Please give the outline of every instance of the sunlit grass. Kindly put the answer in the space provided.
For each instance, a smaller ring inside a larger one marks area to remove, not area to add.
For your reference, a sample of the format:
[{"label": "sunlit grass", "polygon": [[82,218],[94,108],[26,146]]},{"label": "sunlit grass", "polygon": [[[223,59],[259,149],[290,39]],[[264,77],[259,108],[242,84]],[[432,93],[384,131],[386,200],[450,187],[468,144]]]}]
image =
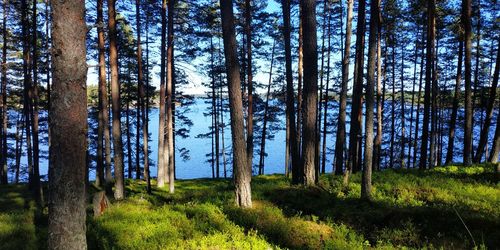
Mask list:
[{"label": "sunlit grass", "polygon": [[[360,173],[354,174],[348,186],[342,186],[341,176],[321,175],[320,186],[308,188],[289,185],[289,179],[282,175],[255,176],[252,181],[253,209],[242,209],[234,206],[234,192],[231,180],[219,179],[176,180],[176,194],[169,194],[167,188],[158,189],[153,186],[152,194],[147,194],[145,181],[127,180],[127,200],[114,203],[100,218],[93,218],[89,205],[87,233],[89,249],[323,249],[345,249],[442,248],[447,249],[485,247],[493,249],[500,245],[500,186],[495,180],[494,166],[489,163],[470,167],[455,166],[439,167],[427,171],[411,170],[389,170],[373,173],[373,202],[360,201]],[[46,225],[35,219],[33,206],[25,186],[0,186],[0,249],[36,249],[46,238]]]}]

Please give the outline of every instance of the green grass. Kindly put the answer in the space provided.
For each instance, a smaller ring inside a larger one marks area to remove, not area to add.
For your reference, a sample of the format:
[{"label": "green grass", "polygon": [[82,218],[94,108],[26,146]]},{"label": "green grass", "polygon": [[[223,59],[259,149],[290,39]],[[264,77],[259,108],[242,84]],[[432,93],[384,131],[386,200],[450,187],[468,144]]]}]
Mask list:
[{"label": "green grass", "polygon": [[[89,249],[372,249],[392,249],[396,248],[425,249],[452,249],[483,248],[495,249],[500,243],[500,185],[495,181],[494,165],[484,164],[471,167],[454,166],[440,167],[428,171],[408,170],[389,170],[373,173],[373,202],[360,201],[360,174],[354,174],[349,185],[345,187],[341,185],[341,176],[322,175],[319,187],[307,188],[289,185],[289,180],[282,175],[273,175],[254,177],[252,182],[254,206],[251,210],[234,207],[233,187],[230,180],[197,179],[176,181],[176,194],[168,194],[167,190],[154,188],[151,195],[146,194],[145,183],[141,181],[127,181],[127,200],[113,203],[101,218],[93,218],[89,207],[87,230]],[[33,249],[46,246],[46,218],[36,219],[35,210],[25,186],[0,186],[0,249]]]}]

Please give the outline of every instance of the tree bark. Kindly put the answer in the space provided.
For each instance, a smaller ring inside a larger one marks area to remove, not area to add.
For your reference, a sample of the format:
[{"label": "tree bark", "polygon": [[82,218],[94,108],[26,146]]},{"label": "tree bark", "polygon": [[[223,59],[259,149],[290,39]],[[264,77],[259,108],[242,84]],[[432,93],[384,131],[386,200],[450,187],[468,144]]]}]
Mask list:
[{"label": "tree bark", "polygon": [[[342,77],[339,110],[336,138],[335,151],[335,174],[339,175],[343,173],[344,153],[344,149],[346,133],[346,114],[347,98],[347,94],[349,75],[349,69],[350,47],[352,32],[353,0],[348,0],[346,28],[345,44],[344,48],[345,50],[342,61]],[[351,170],[347,169],[346,168],[346,172]]]},{"label": "tree bark", "polygon": [[86,164],[87,128],[87,108],[86,85],[87,72],[86,55],[86,41],[87,27],[85,23],[85,2],[80,0],[52,1],[53,16],[52,31],[53,47],[52,51],[53,65],[53,94],[49,113],[52,117],[50,126],[52,154],[50,159],[49,182],[48,249],[87,249],[86,236],[86,191],[85,186]]},{"label": "tree bark", "polygon": [[233,152],[233,170],[235,189],[235,197],[236,205],[240,207],[252,207],[251,192],[251,187],[250,185],[252,173],[251,166],[248,166],[248,159],[246,153],[246,146],[244,134],[243,113],[243,109],[241,93],[240,72],[239,62],[237,56],[237,46],[236,42],[233,12],[233,5],[232,0],[220,0],[221,13],[225,60],[229,95],[231,121],[231,125]]},{"label": "tree bark", "polygon": [[248,163],[250,167],[253,167],[254,136],[253,133],[253,91],[252,54],[252,38],[251,17],[252,19],[251,0],[245,0],[245,31],[247,39],[246,38],[247,66],[247,74],[248,96],[248,104],[247,127],[247,151]]},{"label": "tree bark", "polygon": [[166,132],[165,125],[165,98],[166,64],[165,66],[166,58],[166,47],[167,19],[166,15],[167,7],[167,0],[162,0],[161,25],[161,42],[160,51],[161,49],[160,58],[160,79],[159,108],[159,112],[158,153],[157,180],[157,187],[164,187],[166,182],[167,182],[166,177],[167,172],[165,158],[165,136]]},{"label": "tree bark", "polygon": [[312,0],[301,1],[302,11],[302,20],[304,36],[303,37],[304,66],[303,107],[302,119],[303,125],[302,159],[303,169],[303,184],[307,186],[316,185],[315,165],[316,161],[316,142],[315,144],[317,130],[316,121],[317,117],[318,73],[318,62],[316,20],[316,2]]},{"label": "tree bark", "polygon": [[373,134],[374,130],[374,96],[375,74],[378,33],[379,20],[378,17],[379,16],[380,0],[371,0],[370,9],[370,20],[369,37],[368,60],[367,82],[366,87],[366,104],[365,131],[366,135],[365,139],[364,160],[364,166],[362,174],[361,197],[367,200],[371,200],[371,180],[373,161],[373,150],[374,138]]},{"label": "tree bark", "polygon": [[[97,30],[98,40],[97,38],[98,46],[99,78],[98,106],[99,110],[98,117],[98,131],[97,154],[96,179],[95,184],[99,187],[104,184],[104,158],[103,156],[104,150],[103,140],[105,136],[106,127],[109,127],[108,100],[106,85],[106,73],[105,48],[104,33],[103,10],[103,0],[97,0]],[[108,138],[109,136],[109,128],[108,130]],[[106,182],[111,181],[107,179]],[[105,154],[107,157],[107,152]]]},{"label": "tree bark", "polygon": [[118,76],[118,54],[117,41],[116,18],[116,9],[115,11],[116,0],[107,0],[108,6],[109,53],[110,66],[111,70],[111,85],[112,107],[112,131],[113,139],[114,161],[115,185],[114,195],[115,199],[120,200],[125,197],[123,155],[123,148],[121,135],[122,135],[120,120],[121,115],[120,112],[120,86]]}]

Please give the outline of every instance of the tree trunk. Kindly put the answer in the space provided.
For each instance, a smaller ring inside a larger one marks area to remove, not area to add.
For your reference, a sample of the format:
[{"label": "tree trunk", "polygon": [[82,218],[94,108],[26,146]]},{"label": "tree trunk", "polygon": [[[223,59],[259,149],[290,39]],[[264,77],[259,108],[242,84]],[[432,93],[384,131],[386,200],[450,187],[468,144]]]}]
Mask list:
[{"label": "tree trunk", "polygon": [[235,197],[236,205],[242,207],[252,207],[251,192],[251,188],[250,184],[251,180],[252,172],[251,166],[248,166],[248,162],[244,132],[242,99],[241,94],[240,73],[239,60],[238,62],[236,47],[237,49],[233,13],[233,7],[232,0],[220,0],[224,49],[229,95],[233,152],[233,170],[235,189]]},{"label": "tree trunk", "polygon": [[[126,133],[127,153],[127,167],[128,173],[127,177],[131,179],[132,171],[132,153],[131,136],[130,131],[131,129],[129,117],[130,115],[130,89],[131,83],[129,77],[128,86],[129,86],[127,92],[126,108],[125,113],[126,111]],[[130,75],[130,71],[129,69],[128,75]]]},{"label": "tree trunk", "polygon": [[50,159],[49,178],[48,249],[87,249],[86,236],[86,192],[85,187],[87,135],[87,109],[86,84],[87,73],[86,54],[86,41],[87,27],[85,23],[85,2],[80,0],[52,1],[53,16],[52,31],[53,47],[52,54],[54,71],[53,72],[53,97],[51,101],[50,113],[52,117],[50,126],[52,154]]},{"label": "tree trunk", "polygon": [[373,161],[373,148],[374,138],[373,134],[374,126],[374,96],[375,74],[378,33],[379,20],[378,17],[379,16],[380,0],[371,0],[370,9],[370,20],[369,37],[368,60],[367,82],[366,89],[366,104],[365,131],[366,135],[365,139],[364,160],[364,166],[362,174],[361,197],[367,200],[371,199],[371,180]]},{"label": "tree trunk", "polygon": [[39,148],[39,111],[38,104],[39,100],[38,81],[38,68],[37,64],[38,60],[37,43],[37,6],[36,1],[33,2],[32,25],[33,25],[32,38],[33,59],[32,64],[33,75],[32,96],[33,101],[31,113],[32,111],[33,141],[33,167],[34,187],[34,191],[35,199],[38,205],[43,205],[44,201],[43,194],[43,190],[40,182],[39,159],[40,155]]},{"label": "tree trunk", "polygon": [[401,84],[400,88],[401,92],[400,96],[401,114],[401,136],[400,140],[401,144],[400,159],[400,166],[401,168],[405,168],[405,103],[404,82],[404,43],[401,43],[401,70],[400,74],[401,80]]},{"label": "tree trunk", "polygon": [[[144,101],[145,98],[143,77],[142,51],[141,38],[141,26],[140,19],[141,21],[140,10],[140,0],[136,0],[135,5],[136,15],[137,49],[137,61],[138,81],[137,114],[136,137],[136,179],[140,179],[140,129],[142,128],[143,134],[145,131],[146,137],[145,141],[147,144],[147,130],[145,118],[145,106]],[[145,149],[143,146],[144,159],[145,165],[148,157],[148,150],[146,145]],[[140,126],[142,121],[142,127]]]},{"label": "tree trunk", "polygon": [[331,17],[330,6],[328,6],[328,10],[327,33],[328,38],[327,43],[328,48],[327,55],[327,72],[326,77],[325,96],[324,94],[325,101],[323,109],[324,109],[323,122],[323,134],[322,155],[321,172],[324,174],[326,171],[326,154],[327,148],[326,144],[327,126],[327,116],[329,96],[329,91],[330,69],[330,65],[331,43]]},{"label": "tree trunk", "polygon": [[[498,163],[500,152],[500,113],[498,114],[497,115],[497,121],[495,135],[492,147],[490,156],[488,160],[489,160],[489,162],[493,163]],[[497,164],[497,168],[498,168],[498,164]]]},{"label": "tree trunk", "polygon": [[[423,42],[424,41],[426,32],[422,32],[422,39],[421,54],[419,79],[419,83],[417,99],[417,106],[416,121],[415,132],[416,130],[415,138],[419,138],[418,135],[419,135],[420,115],[420,103],[422,86],[423,78],[424,53],[424,49]],[[418,140],[415,140],[414,143],[413,159],[413,163],[412,167],[414,168],[416,167],[417,157],[417,152],[418,152],[417,148],[418,144]]]},{"label": "tree trunk", "polygon": [[247,151],[248,163],[250,167],[253,167],[253,153],[254,149],[253,120],[253,97],[252,60],[252,37],[251,30],[252,32],[251,23],[251,0],[245,0],[245,31],[247,39],[246,38],[247,66],[247,74],[248,96],[248,105],[247,128]]},{"label": "tree trunk", "polygon": [[392,97],[391,104],[391,126],[390,147],[390,161],[389,168],[394,168],[394,159],[395,139],[395,118],[396,120],[395,113],[395,77],[396,79],[395,73],[396,63],[395,56],[396,52],[395,51],[395,47],[394,42],[392,48],[391,46],[392,52],[392,88],[391,99]]},{"label": "tree trunk", "polygon": [[380,11],[379,9],[378,22],[377,47],[377,95],[376,99],[377,103],[377,132],[374,143],[373,167],[372,171],[375,170],[380,170],[381,150],[382,139],[383,129],[382,130],[383,122],[383,100],[384,96],[382,94],[382,83],[381,54],[381,42],[382,44],[381,35],[381,18]]},{"label": "tree trunk", "polygon": [[295,120],[296,122],[295,113],[294,101],[295,99],[293,82],[292,61],[291,50],[290,29],[290,0],[282,0],[283,19],[284,27],[283,31],[285,47],[285,54],[286,88],[286,100],[287,126],[289,130],[289,147],[291,159],[292,171],[292,184],[298,184],[300,179],[300,168],[299,164],[300,159],[299,150],[299,145],[297,137],[298,135]]},{"label": "tree trunk", "polygon": [[2,118],[1,122],[2,126],[2,131],[0,134],[2,135],[1,146],[2,151],[1,152],[2,155],[0,165],[0,184],[7,184],[8,182],[7,154],[8,150],[7,138],[8,134],[8,120],[7,97],[7,42],[8,44],[7,35],[7,27],[6,29],[7,18],[8,0],[3,0],[3,20],[2,35],[3,39],[2,54],[2,76],[1,80],[2,102]]},{"label": "tree trunk", "polygon": [[459,103],[459,96],[461,91],[460,89],[462,73],[463,49],[463,42],[464,41],[460,40],[459,45],[458,60],[456,80],[454,94],[452,111],[450,119],[449,131],[448,138],[448,145],[446,159],[445,164],[449,164],[453,161],[454,149],[455,132],[457,116]]},{"label": "tree trunk", "polygon": [[314,0],[305,0],[301,2],[302,10],[303,38],[304,67],[303,106],[302,120],[303,126],[302,158],[303,170],[303,184],[307,186],[316,184],[315,166],[316,152],[315,144],[317,130],[316,121],[317,114],[318,76],[318,64],[316,20],[316,4]]},{"label": "tree trunk", "polygon": [[118,76],[118,57],[116,19],[116,12],[115,10],[116,0],[107,0],[108,6],[109,53],[110,66],[111,70],[111,85],[112,107],[112,131],[113,139],[114,161],[115,185],[114,195],[115,199],[119,200],[125,198],[124,181],[123,151],[122,139],[121,137],[122,133],[120,123],[120,86]]},{"label": "tree trunk", "polygon": [[349,171],[346,171],[344,182],[347,185],[350,173],[351,172],[356,172],[361,170],[361,164],[362,164],[360,155],[361,149],[361,141],[362,137],[361,132],[362,108],[363,76],[364,65],[365,23],[365,7],[366,3],[365,0],[360,0],[358,8],[358,16],[356,32],[356,54],[355,58],[354,81],[352,99],[352,105],[349,140],[349,156],[348,167]]},{"label": "tree trunk", "polygon": [[264,173],[265,148],[266,137],[268,117],[269,107],[269,102],[271,89],[273,68],[274,59],[274,55],[276,42],[274,39],[271,55],[271,62],[270,66],[269,79],[267,89],[267,90],[264,113],[264,118],[262,130],[261,146],[259,164],[259,175],[263,175]]},{"label": "tree trunk", "polygon": [[472,120],[473,112],[472,108],[471,77],[471,40],[472,36],[471,19],[471,0],[462,0],[462,19],[464,23],[465,38],[464,43],[465,41],[465,116],[464,139],[464,151],[463,160],[465,165],[471,165],[472,161]]},{"label": "tree trunk", "polygon": [[427,169],[427,164],[429,133],[430,109],[431,95],[432,73],[432,68],[434,57],[434,48],[435,30],[434,26],[435,22],[435,0],[428,0],[427,3],[428,10],[427,17],[427,31],[426,54],[425,86],[424,97],[424,115],[423,122],[422,135],[421,139],[422,141],[420,159],[419,165],[419,169]]},{"label": "tree trunk", "polygon": [[165,64],[166,60],[166,47],[167,19],[166,15],[167,7],[167,0],[162,0],[161,25],[161,43],[160,50],[161,48],[160,59],[160,76],[159,111],[158,152],[157,180],[157,187],[164,187],[166,182],[167,182],[166,177],[167,172],[165,158],[165,95],[166,68]]},{"label": "tree trunk", "polygon": [[168,11],[167,44],[167,64],[166,75],[167,79],[166,84],[166,104],[165,104],[167,113],[166,116],[166,129],[167,135],[166,150],[167,148],[166,154],[168,154],[166,162],[167,168],[167,175],[169,183],[169,192],[174,194],[174,185],[175,173],[174,167],[175,163],[174,150],[174,143],[175,137],[173,127],[173,118],[174,120],[173,112],[174,104],[173,100],[174,92],[173,94],[174,82],[174,68],[173,64],[174,60],[174,52],[173,43],[174,33],[173,26],[174,6],[175,0],[168,0]]},{"label": "tree trunk", "polygon": [[487,105],[486,115],[478,146],[474,161],[478,163],[481,161],[487,141],[493,113],[493,109],[496,97],[500,67],[500,47],[497,47],[497,55],[493,80],[490,91],[489,98]]},{"label": "tree trunk", "polygon": [[[418,56],[419,47],[418,38],[419,32],[417,28],[417,34],[415,40],[415,46],[414,63],[413,68],[414,66],[413,77],[412,89],[411,98],[410,121],[409,131],[408,152],[408,157],[407,159],[408,163],[407,168],[411,168],[411,151],[412,147],[413,123],[413,118],[415,98],[415,89],[417,78],[417,74]],[[415,139],[415,140],[418,138],[416,134]],[[417,148],[413,148],[414,151]]]},{"label": "tree trunk", "polygon": [[[337,127],[335,150],[335,174],[339,175],[343,173],[344,153],[344,149],[346,133],[346,114],[347,98],[347,94],[349,75],[349,69],[350,47],[352,32],[353,0],[348,0],[347,19],[346,23],[345,50],[342,61],[342,77],[338,120]],[[348,175],[350,169],[346,169],[346,175]]]},{"label": "tree trunk", "polygon": [[[151,191],[151,185],[149,163],[149,149],[148,144],[149,134],[148,130],[149,120],[149,76],[150,76],[149,71],[149,17],[148,15],[146,18],[146,73],[147,73],[146,77],[146,81],[145,92],[144,89],[144,82],[141,86],[142,88],[141,95],[141,99],[146,101],[142,101],[142,120],[143,142],[144,164],[144,170],[143,175],[145,180],[147,184],[147,191],[150,195]],[[140,176],[136,176],[136,179],[141,177]],[[140,53],[140,54],[142,58],[142,54]],[[145,94],[145,99],[143,98]]]},{"label": "tree trunk", "polygon": [[99,76],[98,81],[99,81],[98,104],[99,111],[98,116],[98,131],[97,154],[96,179],[96,185],[99,187],[104,184],[104,164],[103,149],[104,147],[103,142],[105,130],[106,127],[109,127],[108,106],[108,99],[106,87],[106,75],[105,48],[104,33],[103,10],[103,0],[97,0],[97,16],[98,52],[99,72]]}]

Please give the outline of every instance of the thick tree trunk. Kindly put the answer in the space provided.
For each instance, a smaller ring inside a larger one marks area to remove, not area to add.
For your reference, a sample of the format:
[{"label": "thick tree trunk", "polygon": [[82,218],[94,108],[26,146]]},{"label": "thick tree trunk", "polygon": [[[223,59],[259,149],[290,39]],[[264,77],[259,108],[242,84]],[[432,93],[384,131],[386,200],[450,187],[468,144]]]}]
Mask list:
[{"label": "thick tree trunk", "polygon": [[472,161],[472,118],[473,114],[471,86],[471,40],[472,36],[471,19],[471,0],[462,0],[462,19],[464,24],[465,38],[464,43],[465,41],[465,116],[464,139],[464,150],[463,161],[465,165],[471,165]]},{"label": "thick tree trunk", "polygon": [[[349,69],[350,47],[352,32],[353,0],[348,0],[347,16],[346,27],[346,33],[344,50],[345,50],[342,61],[342,77],[339,110],[336,138],[335,151],[335,174],[339,175],[343,173],[344,153],[344,149],[346,133],[346,114],[347,98],[347,94],[349,75]],[[346,174],[349,174],[351,170],[346,168]]]},{"label": "thick tree trunk", "polygon": [[54,71],[53,72],[53,96],[49,113],[52,117],[50,126],[52,154],[50,159],[49,184],[48,249],[87,249],[86,236],[86,193],[85,186],[86,164],[87,128],[87,108],[86,85],[87,72],[86,55],[86,41],[87,27],[85,23],[85,2],[80,0],[52,1],[53,16],[52,31],[53,47],[52,54]]},{"label": "thick tree trunk", "polygon": [[460,41],[459,44],[458,60],[456,80],[454,94],[452,111],[450,119],[449,131],[448,138],[448,144],[447,153],[446,157],[445,164],[449,164],[453,161],[454,149],[455,132],[457,116],[459,103],[459,95],[461,91],[460,89],[462,73],[463,51],[463,41]]},{"label": "thick tree trunk", "polygon": [[430,110],[431,95],[432,73],[432,68],[434,57],[434,48],[435,30],[434,26],[435,22],[435,0],[428,0],[427,3],[428,10],[427,17],[427,31],[426,54],[426,61],[425,80],[424,103],[424,116],[423,120],[421,153],[420,156],[419,169],[425,169],[427,168],[429,132]]},{"label": "thick tree trunk", "polygon": [[111,85],[112,107],[112,131],[113,139],[114,161],[115,185],[114,195],[115,199],[119,200],[125,198],[124,181],[123,151],[123,149],[121,134],[122,135],[120,120],[121,115],[120,112],[120,85],[118,77],[118,57],[116,19],[116,9],[115,11],[116,0],[107,0],[108,6],[109,53],[110,66],[111,70]]},{"label": "thick tree trunk", "polygon": [[364,166],[362,174],[361,197],[367,200],[371,200],[371,180],[373,161],[373,143],[374,135],[373,137],[374,127],[374,96],[375,74],[378,33],[379,20],[378,17],[379,16],[380,0],[371,0],[370,9],[370,20],[369,37],[368,60],[367,80],[366,89],[366,106],[365,131],[366,135],[365,139],[364,160]]},{"label": "thick tree trunk", "polygon": [[250,184],[252,175],[252,170],[248,163],[244,133],[243,114],[243,109],[241,93],[240,74],[240,68],[236,50],[237,46],[236,41],[233,12],[233,5],[232,0],[220,0],[225,59],[229,96],[231,120],[231,125],[233,152],[233,170],[235,189],[235,197],[236,205],[242,207],[252,207],[251,192],[251,188]]},{"label": "thick tree trunk", "polygon": [[292,65],[290,30],[290,0],[282,0],[283,19],[284,27],[283,31],[285,47],[285,57],[286,91],[286,100],[287,126],[289,130],[289,146],[292,169],[292,184],[298,184],[300,179],[300,162],[299,145],[297,137],[298,135],[296,126],[295,109],[294,103],[295,97],[294,93]]},{"label": "thick tree trunk", "polygon": [[496,97],[500,67],[500,47],[497,47],[497,55],[494,74],[487,105],[486,115],[483,127],[481,131],[480,139],[474,161],[479,164],[483,156],[484,150],[486,146],[492,117],[493,113],[493,109]]},{"label": "thick tree trunk", "polygon": [[318,64],[316,20],[316,2],[313,0],[305,0],[300,2],[302,7],[303,41],[304,62],[303,111],[302,117],[303,127],[302,157],[303,171],[303,184],[307,186],[316,184],[315,166],[316,152],[315,144],[317,130],[316,121],[317,114],[318,76]]}]

